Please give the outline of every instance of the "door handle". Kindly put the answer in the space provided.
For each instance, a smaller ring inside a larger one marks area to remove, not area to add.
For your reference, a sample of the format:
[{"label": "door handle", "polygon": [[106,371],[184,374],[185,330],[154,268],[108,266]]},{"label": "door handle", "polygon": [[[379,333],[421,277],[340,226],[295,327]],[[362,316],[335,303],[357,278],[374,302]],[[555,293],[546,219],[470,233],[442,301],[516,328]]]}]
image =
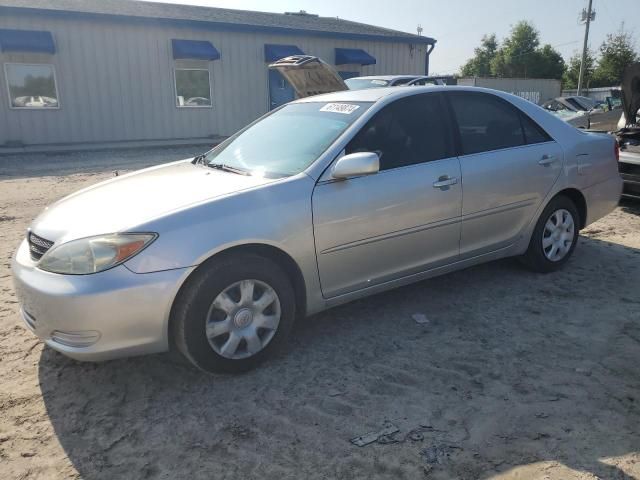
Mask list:
[{"label": "door handle", "polygon": [[539,165],[543,166],[547,166],[557,161],[557,157],[553,155],[550,155],[544,154],[538,162]]},{"label": "door handle", "polygon": [[446,189],[450,186],[458,183],[458,178],[454,177],[453,178],[445,175],[446,176],[440,176],[438,180],[432,184],[434,188],[445,189]]}]

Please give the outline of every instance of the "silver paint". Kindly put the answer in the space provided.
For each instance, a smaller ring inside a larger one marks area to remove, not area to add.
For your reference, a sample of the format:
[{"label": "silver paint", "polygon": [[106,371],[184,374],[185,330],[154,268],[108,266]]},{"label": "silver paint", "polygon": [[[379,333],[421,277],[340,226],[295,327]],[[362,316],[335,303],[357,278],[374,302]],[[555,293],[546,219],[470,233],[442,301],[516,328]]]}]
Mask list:
[{"label": "silver paint", "polygon": [[[427,87],[398,87],[340,92],[298,100],[302,102],[372,101],[374,105],[350,127],[303,173],[283,179],[270,179],[218,171],[184,161],[135,172],[85,189],[49,206],[29,227],[39,236],[60,243],[87,236],[118,232],[158,232],[158,239],[138,255],[112,270],[85,276],[59,275],[41,271],[31,259],[24,241],[12,261],[16,292],[28,319],[34,319],[34,332],[52,347],[78,359],[95,360],[162,351],[168,349],[170,309],[180,288],[202,262],[230,248],[267,247],[289,258],[299,271],[308,314],[374,293],[491,260],[525,253],[537,220],[545,206],[559,192],[570,188],[583,194],[587,205],[586,225],[609,213],[617,204],[622,187],[611,137],[581,132],[526,100],[501,92],[476,88],[431,86]],[[554,141],[529,146],[451,158],[344,179],[333,179],[332,169],[352,137],[377,111],[400,97],[452,90],[483,91],[511,102],[544,127]],[[75,348],[56,343],[51,336],[54,329],[65,333],[100,332],[100,339],[88,347]]]}]

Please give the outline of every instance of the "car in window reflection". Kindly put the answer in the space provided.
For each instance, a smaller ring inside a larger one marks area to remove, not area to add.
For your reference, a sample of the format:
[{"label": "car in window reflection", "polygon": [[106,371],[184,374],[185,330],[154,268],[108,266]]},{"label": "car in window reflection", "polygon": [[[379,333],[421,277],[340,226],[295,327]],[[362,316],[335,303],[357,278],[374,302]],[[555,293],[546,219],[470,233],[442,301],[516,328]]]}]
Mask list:
[{"label": "car in window reflection", "polygon": [[[304,94],[336,83],[337,72],[311,58],[288,61],[282,72],[301,98],[275,109],[201,156],[122,175],[68,196],[47,208],[33,221],[12,262],[13,278],[25,325],[52,348],[81,360],[99,360],[164,351],[173,345],[198,368],[210,372],[238,372],[254,367],[282,347],[296,319],[375,293],[500,258],[516,257],[535,272],[550,273],[568,264],[577,245],[578,231],[615,209],[623,185],[617,168],[617,145],[612,136],[581,132],[526,100],[507,93],[475,87],[442,86],[348,90],[313,96]],[[579,267],[580,257],[567,266]]]},{"label": "car in window reflection", "polygon": [[209,98],[203,97],[192,97],[187,99],[184,103],[185,106],[209,106],[211,105],[211,101]]},{"label": "car in window reflection", "polygon": [[45,96],[21,96],[13,99],[12,103],[14,107],[42,108],[46,108],[57,107],[58,103],[57,99],[51,97]]}]

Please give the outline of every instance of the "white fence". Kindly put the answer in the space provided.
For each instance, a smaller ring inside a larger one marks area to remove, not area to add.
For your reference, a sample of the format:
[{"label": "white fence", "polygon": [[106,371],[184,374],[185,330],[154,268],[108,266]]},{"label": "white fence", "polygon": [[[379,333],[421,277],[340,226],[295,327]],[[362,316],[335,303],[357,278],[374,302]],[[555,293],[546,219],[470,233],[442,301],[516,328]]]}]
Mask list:
[{"label": "white fence", "polygon": [[553,79],[521,78],[504,78],[482,77],[466,77],[458,79],[457,84],[461,85],[482,87],[494,89],[511,93],[519,96],[539,105],[549,100],[560,96],[561,92],[561,81]]}]

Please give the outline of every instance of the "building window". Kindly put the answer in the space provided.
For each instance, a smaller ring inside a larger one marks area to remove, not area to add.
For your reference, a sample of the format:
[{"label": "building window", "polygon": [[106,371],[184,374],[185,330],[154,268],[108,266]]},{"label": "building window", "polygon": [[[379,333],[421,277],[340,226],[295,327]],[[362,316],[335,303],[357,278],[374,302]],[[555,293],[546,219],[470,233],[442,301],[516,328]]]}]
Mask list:
[{"label": "building window", "polygon": [[6,77],[11,108],[22,109],[44,109],[59,108],[59,99],[57,89],[55,73],[53,65],[43,64],[25,64],[7,63],[5,66],[5,77]]},{"label": "building window", "polygon": [[177,107],[212,107],[211,94],[210,75],[208,69],[183,69],[175,68],[175,75],[176,103]]}]

